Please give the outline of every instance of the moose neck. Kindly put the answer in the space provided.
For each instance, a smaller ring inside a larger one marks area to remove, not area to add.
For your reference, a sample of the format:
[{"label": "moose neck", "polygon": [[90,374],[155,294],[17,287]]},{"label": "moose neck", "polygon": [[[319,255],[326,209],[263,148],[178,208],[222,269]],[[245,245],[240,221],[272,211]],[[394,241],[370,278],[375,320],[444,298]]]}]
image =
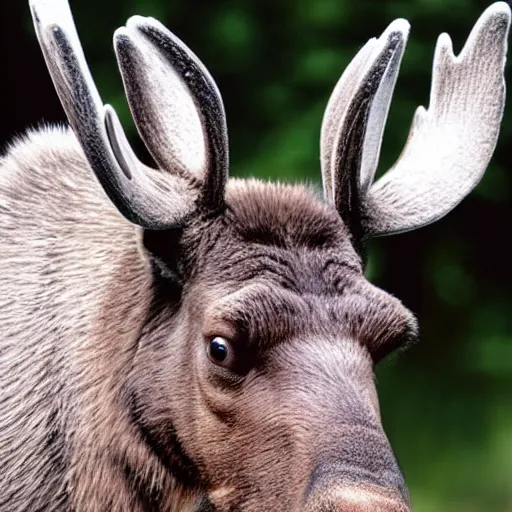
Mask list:
[{"label": "moose neck", "polygon": [[[185,472],[189,482],[193,469],[182,454],[177,440],[171,450],[174,456],[164,459],[137,417],[137,403],[129,385],[142,331],[148,320],[147,315],[155,296],[154,285],[154,270],[140,253],[140,233],[136,229],[125,247],[116,249],[118,260],[104,289],[109,291],[98,305],[96,331],[88,340],[89,347],[82,352],[87,358],[75,357],[77,366],[90,364],[90,353],[94,354],[96,373],[93,377],[85,372],[78,372],[85,377],[81,383],[83,406],[77,414],[84,416],[74,420],[83,427],[76,432],[76,446],[90,446],[87,457],[77,448],[72,464],[75,490],[76,509],[105,510],[184,511],[196,509],[197,493],[177,482],[185,480]],[[103,488],[109,495],[101,494]],[[100,478],[104,483],[98,485]]]}]

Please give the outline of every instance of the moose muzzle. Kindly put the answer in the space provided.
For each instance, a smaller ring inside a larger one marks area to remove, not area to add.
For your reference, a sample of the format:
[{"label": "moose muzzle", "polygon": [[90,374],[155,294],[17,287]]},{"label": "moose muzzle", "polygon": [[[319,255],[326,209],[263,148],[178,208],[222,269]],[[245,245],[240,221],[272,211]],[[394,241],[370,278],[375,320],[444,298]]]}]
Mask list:
[{"label": "moose muzzle", "polygon": [[[305,512],[410,512],[408,492],[402,475],[384,434],[364,428],[356,428],[338,443],[332,454],[338,460],[325,462],[314,471],[306,501]],[[346,463],[350,458],[350,464]]]},{"label": "moose muzzle", "polygon": [[[324,342],[310,341],[308,352],[303,346],[293,348],[301,365],[283,369],[282,376],[293,373],[293,382],[289,383],[287,395],[280,403],[285,404],[298,415],[293,422],[300,433],[295,439],[296,445],[302,447],[297,452],[303,455],[304,467],[309,467],[309,475],[303,480],[304,488],[300,509],[304,512],[410,512],[409,494],[402,474],[381,423],[377,400],[370,363],[360,352],[360,348],[348,342],[338,342],[329,352]],[[324,350],[315,350],[316,344],[323,346]]]},{"label": "moose muzzle", "polygon": [[409,506],[400,498],[391,496],[387,489],[383,489],[378,487],[361,485],[355,485],[351,486],[343,486],[331,488],[329,492],[314,500],[312,504],[306,508],[306,512],[410,512]]}]

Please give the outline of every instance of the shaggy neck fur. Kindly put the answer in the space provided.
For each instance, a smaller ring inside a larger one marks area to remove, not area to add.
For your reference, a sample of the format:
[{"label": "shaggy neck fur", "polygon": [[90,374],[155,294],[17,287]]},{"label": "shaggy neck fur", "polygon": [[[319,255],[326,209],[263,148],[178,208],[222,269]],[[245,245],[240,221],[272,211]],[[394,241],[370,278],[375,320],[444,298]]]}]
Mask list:
[{"label": "shaggy neck fur", "polygon": [[14,144],[0,161],[0,237],[2,244],[0,263],[0,323],[3,329],[0,350],[0,433],[0,457],[2,464],[0,475],[0,509],[14,511],[84,510],[91,511],[194,510],[198,495],[182,488],[146,442],[133,420],[125,385],[150,300],[151,271],[139,252],[140,232],[118,214],[95,179],[73,135],[63,130],[46,130],[31,134]]}]

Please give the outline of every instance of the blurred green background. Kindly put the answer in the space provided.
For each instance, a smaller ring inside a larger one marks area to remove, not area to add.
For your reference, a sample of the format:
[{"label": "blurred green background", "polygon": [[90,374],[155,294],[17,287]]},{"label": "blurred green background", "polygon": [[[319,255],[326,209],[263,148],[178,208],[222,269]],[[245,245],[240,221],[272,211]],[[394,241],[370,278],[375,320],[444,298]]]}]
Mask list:
[{"label": "blurred green background", "polygon": [[[512,280],[509,237],[512,208],[512,117],[509,103],[494,160],[479,188],[445,219],[420,231],[371,242],[368,277],[403,300],[418,316],[422,330],[421,342],[408,352],[383,363],[377,372],[384,424],[408,482],[415,512],[512,512]],[[401,16],[411,21],[412,29],[385,135],[380,173],[393,163],[405,141],[416,105],[427,104],[433,52],[437,36],[447,30],[458,52],[473,25],[489,2],[472,0],[217,0],[70,0],[84,48],[104,101],[114,104],[139,152],[144,153],[128,112],[111,45],[112,32],[134,13],[158,17],[199,55],[217,81],[225,101],[231,140],[232,175],[320,183],[318,138],[323,111],[334,84],[359,47],[371,37],[379,35],[391,20]],[[1,79],[0,142],[5,143],[28,125],[65,120],[44,65],[33,31],[26,1],[17,0],[0,5],[0,47],[5,57]]]}]

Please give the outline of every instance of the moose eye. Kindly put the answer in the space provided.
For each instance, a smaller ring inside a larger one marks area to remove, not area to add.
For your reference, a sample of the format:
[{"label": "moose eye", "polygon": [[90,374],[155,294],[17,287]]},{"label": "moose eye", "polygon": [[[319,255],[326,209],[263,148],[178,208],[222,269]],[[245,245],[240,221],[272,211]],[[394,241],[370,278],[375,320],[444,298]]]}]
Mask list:
[{"label": "moose eye", "polygon": [[226,339],[217,336],[211,339],[208,344],[207,349],[208,356],[213,363],[220,365],[224,365],[230,358],[230,348],[229,343]]}]

